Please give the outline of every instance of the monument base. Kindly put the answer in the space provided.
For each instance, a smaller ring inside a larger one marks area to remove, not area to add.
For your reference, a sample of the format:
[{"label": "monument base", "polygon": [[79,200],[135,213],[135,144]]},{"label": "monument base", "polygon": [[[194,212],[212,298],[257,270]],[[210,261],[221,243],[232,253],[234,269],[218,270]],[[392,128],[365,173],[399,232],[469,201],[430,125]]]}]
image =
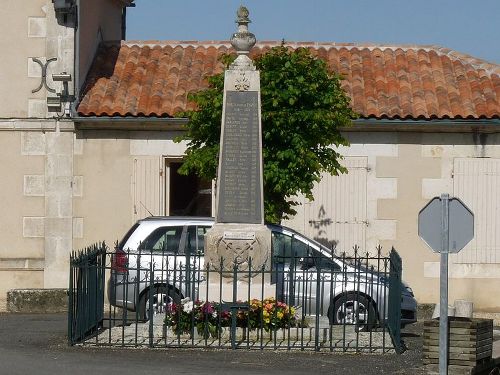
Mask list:
[{"label": "monument base", "polygon": [[276,284],[271,284],[271,277],[270,273],[261,274],[255,277],[241,280],[234,280],[231,278],[224,278],[215,273],[210,275],[210,281],[200,285],[199,293],[200,299],[213,302],[227,303],[233,301],[238,301],[245,302],[253,300],[251,299],[263,300],[267,298],[276,296]]},{"label": "monument base", "polygon": [[205,237],[205,264],[212,270],[224,271],[222,274],[223,277],[233,278],[233,274],[236,268],[237,279],[243,279],[256,276],[263,269],[267,271],[270,270],[271,262],[271,232],[265,225],[259,224],[238,224],[216,223],[207,233]]}]

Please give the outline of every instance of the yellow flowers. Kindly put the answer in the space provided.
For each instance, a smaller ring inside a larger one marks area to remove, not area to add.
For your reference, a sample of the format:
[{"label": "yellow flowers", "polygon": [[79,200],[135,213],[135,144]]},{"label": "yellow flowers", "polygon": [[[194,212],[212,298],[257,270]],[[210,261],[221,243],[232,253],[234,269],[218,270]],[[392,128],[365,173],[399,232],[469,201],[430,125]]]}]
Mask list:
[{"label": "yellow flowers", "polygon": [[279,329],[297,326],[298,322],[296,315],[296,307],[288,306],[285,302],[277,301],[272,296],[263,300],[253,299],[248,302],[248,308],[232,310],[223,309],[221,303],[210,302],[183,300],[179,306],[172,303],[167,313],[165,320],[166,324],[173,327],[175,332],[184,333],[189,333],[195,328],[202,332],[207,332],[207,327],[215,334],[220,331],[222,327],[229,327],[232,321],[232,317],[236,316],[236,323],[238,327],[244,327],[250,329],[263,329],[267,331],[274,331]]},{"label": "yellow flowers", "polygon": [[251,329],[257,329],[262,328],[267,331],[296,326],[297,322],[297,319],[295,315],[296,311],[295,307],[289,306],[285,302],[278,301],[272,296],[261,301],[256,299],[252,299],[249,304],[248,319],[244,321],[240,321],[241,326],[247,327]]}]

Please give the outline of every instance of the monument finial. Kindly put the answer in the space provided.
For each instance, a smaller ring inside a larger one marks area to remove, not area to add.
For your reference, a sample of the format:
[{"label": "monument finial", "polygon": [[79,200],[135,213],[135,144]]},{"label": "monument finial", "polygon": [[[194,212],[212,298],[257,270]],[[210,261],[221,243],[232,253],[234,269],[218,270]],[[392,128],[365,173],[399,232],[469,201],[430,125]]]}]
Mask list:
[{"label": "monument finial", "polygon": [[251,23],[249,16],[249,12],[247,8],[243,6],[240,6],[237,12],[237,18],[236,22],[238,25],[238,31],[232,35],[231,40],[231,44],[236,50],[239,55],[248,55],[252,47],[255,45],[256,41],[255,35],[248,30],[248,24]]}]

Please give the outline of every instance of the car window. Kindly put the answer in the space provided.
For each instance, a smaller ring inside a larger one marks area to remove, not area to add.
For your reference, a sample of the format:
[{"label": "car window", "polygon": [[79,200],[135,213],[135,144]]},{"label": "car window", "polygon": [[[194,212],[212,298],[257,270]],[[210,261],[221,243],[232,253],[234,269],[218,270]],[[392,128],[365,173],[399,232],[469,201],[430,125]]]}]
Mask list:
[{"label": "car window", "polygon": [[170,226],[168,227],[161,227],[156,229],[143,241],[139,247],[139,249],[150,250],[156,252],[163,252],[173,254],[177,254],[179,251],[180,241],[183,229],[183,226]]},{"label": "car window", "polygon": [[341,267],[332,259],[319,252],[313,250],[312,255],[317,269],[324,271],[328,271],[339,272],[341,271]]},{"label": "car window", "polygon": [[135,223],[128,231],[120,242],[117,246],[118,249],[122,250],[126,250],[124,247],[126,243],[132,234],[137,228],[139,225],[139,223]]},{"label": "car window", "polygon": [[187,233],[187,239],[186,250],[188,254],[193,255],[204,255],[204,237],[206,233],[210,228],[209,226],[189,226]]},{"label": "car window", "polygon": [[310,253],[309,246],[295,237],[291,236],[278,232],[272,231],[272,248],[274,261],[277,263],[282,263],[289,264],[293,261],[297,261],[301,258],[308,257]]}]

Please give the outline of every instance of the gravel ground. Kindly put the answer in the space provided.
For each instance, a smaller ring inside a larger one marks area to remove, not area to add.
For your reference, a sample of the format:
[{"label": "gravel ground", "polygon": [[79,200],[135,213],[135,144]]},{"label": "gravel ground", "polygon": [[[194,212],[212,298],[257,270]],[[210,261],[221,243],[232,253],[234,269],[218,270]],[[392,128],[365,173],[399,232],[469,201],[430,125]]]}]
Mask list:
[{"label": "gravel ground", "polygon": [[168,349],[155,350],[141,349],[116,349],[81,347],[68,347],[66,340],[66,316],[60,314],[44,315],[0,314],[0,374],[24,374],[36,371],[37,375],[70,373],[74,375],[100,372],[107,374],[156,374],[160,372],[167,374],[233,374],[237,372],[243,374],[253,374],[271,370],[273,374],[302,374],[306,373],[325,374],[337,373],[354,374],[424,374],[421,358],[422,338],[422,323],[417,323],[405,329],[403,337],[408,350],[401,355],[393,354],[380,355],[358,354],[340,354],[305,352],[293,352],[210,350],[190,350]]}]

